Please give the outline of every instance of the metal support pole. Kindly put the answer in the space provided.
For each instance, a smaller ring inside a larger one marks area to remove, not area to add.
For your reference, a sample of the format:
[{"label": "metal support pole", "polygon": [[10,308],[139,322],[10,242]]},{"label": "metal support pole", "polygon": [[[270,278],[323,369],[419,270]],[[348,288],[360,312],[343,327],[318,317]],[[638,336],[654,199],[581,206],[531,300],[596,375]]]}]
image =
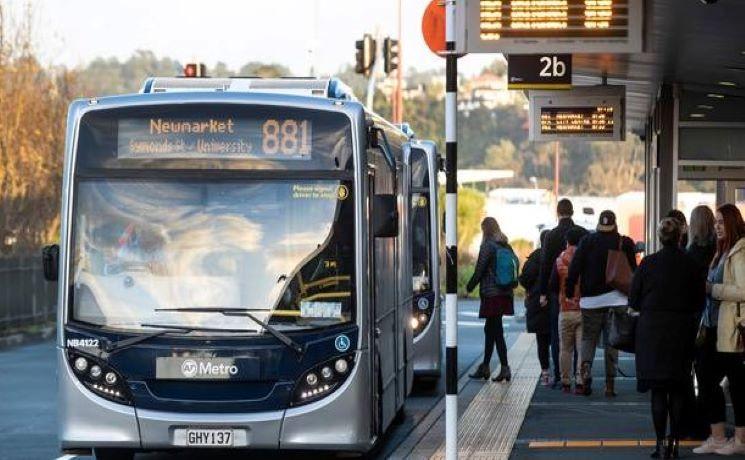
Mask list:
[{"label": "metal support pole", "polygon": [[446,0],[446,96],[445,100],[446,184],[446,303],[446,401],[445,414],[446,420],[445,455],[446,460],[456,460],[458,453],[457,435],[458,431],[457,360],[457,194],[457,56],[455,52],[455,0]]},{"label": "metal support pole", "polygon": [[556,200],[558,201],[559,197],[560,172],[560,154],[559,141],[555,141],[555,157],[554,186],[554,192]]}]

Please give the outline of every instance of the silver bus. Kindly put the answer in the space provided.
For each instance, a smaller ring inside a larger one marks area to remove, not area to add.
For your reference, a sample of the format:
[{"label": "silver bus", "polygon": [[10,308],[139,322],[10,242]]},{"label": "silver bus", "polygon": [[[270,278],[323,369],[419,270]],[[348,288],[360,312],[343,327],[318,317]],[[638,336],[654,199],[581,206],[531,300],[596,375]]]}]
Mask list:
[{"label": "silver bus", "polygon": [[439,160],[435,142],[426,140],[411,140],[412,195],[411,202],[412,275],[414,296],[412,301],[411,324],[414,331],[414,372],[416,377],[422,380],[436,381],[441,376],[441,311],[439,239],[438,210],[438,182]]},{"label": "silver bus", "polygon": [[140,94],[80,100],[71,103],[68,117],[63,178],[60,244],[44,250],[45,275],[59,282],[57,347],[59,438],[63,452],[92,452],[98,458],[131,458],[136,452],[195,448],[369,451],[402,410],[413,381],[412,276],[410,221],[412,143],[400,130],[368,111],[335,80],[286,80],[149,78]]}]

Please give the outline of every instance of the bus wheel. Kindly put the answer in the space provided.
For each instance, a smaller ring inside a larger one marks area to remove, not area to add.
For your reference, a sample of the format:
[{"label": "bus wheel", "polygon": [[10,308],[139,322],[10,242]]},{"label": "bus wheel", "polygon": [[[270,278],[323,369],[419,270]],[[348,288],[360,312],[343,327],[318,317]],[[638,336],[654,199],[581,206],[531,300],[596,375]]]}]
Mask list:
[{"label": "bus wheel", "polygon": [[127,449],[105,448],[94,448],[94,456],[96,460],[134,460],[134,451]]}]

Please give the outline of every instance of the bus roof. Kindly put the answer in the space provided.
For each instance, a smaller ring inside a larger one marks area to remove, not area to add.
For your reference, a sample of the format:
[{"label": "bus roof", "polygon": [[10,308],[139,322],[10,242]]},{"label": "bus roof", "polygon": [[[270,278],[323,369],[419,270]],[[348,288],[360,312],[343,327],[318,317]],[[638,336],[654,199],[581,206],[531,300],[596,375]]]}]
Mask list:
[{"label": "bus roof", "polygon": [[195,78],[173,77],[151,77],[146,80],[140,92],[145,93],[182,92],[203,92],[207,91],[224,92],[242,92],[282,94],[358,101],[349,87],[337,78]]}]

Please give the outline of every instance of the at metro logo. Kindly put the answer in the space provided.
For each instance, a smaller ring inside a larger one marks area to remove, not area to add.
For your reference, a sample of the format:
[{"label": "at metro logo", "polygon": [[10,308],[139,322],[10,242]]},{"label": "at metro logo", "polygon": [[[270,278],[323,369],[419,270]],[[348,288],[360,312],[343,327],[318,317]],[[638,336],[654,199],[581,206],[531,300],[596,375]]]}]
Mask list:
[{"label": "at metro logo", "polygon": [[238,368],[236,365],[223,363],[216,364],[210,361],[203,361],[195,362],[194,360],[188,359],[183,362],[181,368],[182,372],[185,376],[190,378],[200,376],[233,376],[238,374]]}]

